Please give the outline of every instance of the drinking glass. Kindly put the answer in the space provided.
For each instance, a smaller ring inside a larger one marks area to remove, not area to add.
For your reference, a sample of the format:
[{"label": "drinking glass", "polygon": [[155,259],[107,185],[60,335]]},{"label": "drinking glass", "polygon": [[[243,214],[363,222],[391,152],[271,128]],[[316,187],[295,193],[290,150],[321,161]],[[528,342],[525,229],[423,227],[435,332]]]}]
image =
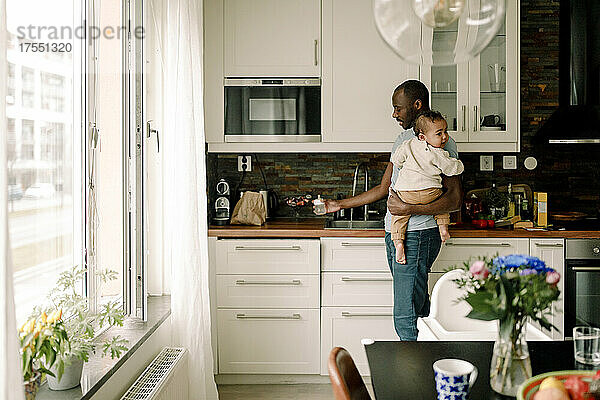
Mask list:
[{"label": "drinking glass", "polygon": [[596,365],[600,364],[600,328],[583,326],[573,328],[574,350],[575,360],[580,363]]}]

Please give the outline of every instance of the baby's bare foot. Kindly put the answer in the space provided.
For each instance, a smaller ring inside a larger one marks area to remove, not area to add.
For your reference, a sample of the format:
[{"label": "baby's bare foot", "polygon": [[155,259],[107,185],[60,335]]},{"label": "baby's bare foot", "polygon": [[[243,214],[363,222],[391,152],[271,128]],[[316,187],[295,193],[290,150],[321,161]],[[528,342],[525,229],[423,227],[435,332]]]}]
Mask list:
[{"label": "baby's bare foot", "polygon": [[448,230],[448,226],[446,225],[440,225],[439,228],[440,235],[442,242],[444,242],[451,238]]},{"label": "baby's bare foot", "polygon": [[405,254],[404,252],[403,241],[399,240],[395,240],[394,243],[396,250],[396,261],[400,264],[406,264]]}]

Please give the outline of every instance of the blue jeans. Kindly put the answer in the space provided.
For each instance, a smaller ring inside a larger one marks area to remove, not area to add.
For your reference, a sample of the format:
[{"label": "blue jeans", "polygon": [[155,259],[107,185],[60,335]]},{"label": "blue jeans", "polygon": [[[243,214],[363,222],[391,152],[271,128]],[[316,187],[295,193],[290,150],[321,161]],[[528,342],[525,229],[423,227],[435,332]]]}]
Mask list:
[{"label": "blue jeans", "polygon": [[429,315],[430,307],[430,302],[428,294],[428,273],[441,248],[441,240],[438,227],[417,231],[407,231],[404,246],[406,258],[406,264],[400,264],[396,262],[395,249],[390,233],[386,232],[385,239],[388,262],[393,278],[394,304],[394,324],[396,332],[402,341],[416,341],[418,333],[416,318]]}]

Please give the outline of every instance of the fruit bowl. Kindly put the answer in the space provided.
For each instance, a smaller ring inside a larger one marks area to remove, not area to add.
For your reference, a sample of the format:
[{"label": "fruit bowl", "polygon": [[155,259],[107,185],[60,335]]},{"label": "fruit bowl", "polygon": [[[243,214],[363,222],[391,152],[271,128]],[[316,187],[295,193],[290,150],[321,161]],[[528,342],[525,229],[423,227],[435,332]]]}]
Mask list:
[{"label": "fruit bowl", "polygon": [[564,371],[555,371],[541,374],[534,376],[523,383],[519,388],[517,398],[519,400],[529,400],[533,399],[534,395],[539,389],[541,382],[548,377],[553,377],[563,382],[564,383],[569,376],[576,376],[589,383],[591,382],[597,371],[568,370]]}]

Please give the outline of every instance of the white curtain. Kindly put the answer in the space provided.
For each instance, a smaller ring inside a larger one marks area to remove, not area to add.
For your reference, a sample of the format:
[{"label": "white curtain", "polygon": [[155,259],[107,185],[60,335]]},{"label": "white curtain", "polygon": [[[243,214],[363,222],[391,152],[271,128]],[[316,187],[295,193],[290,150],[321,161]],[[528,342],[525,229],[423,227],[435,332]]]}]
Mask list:
[{"label": "white curtain", "polygon": [[163,130],[161,134],[161,147],[163,166],[163,197],[164,267],[171,270],[171,309],[173,345],[185,347],[190,351],[189,364],[189,387],[190,399],[218,399],[213,373],[213,358],[211,344],[208,260],[206,177],[202,79],[203,50],[202,39],[202,0],[171,0],[161,2],[153,1],[149,23],[155,25],[160,33],[158,44],[162,62],[163,106]]},{"label": "white curtain", "polygon": [[6,27],[6,0],[0,0],[0,166],[0,298],[0,399],[15,400],[24,399],[24,393],[22,376],[20,370],[19,352],[14,302],[12,266],[8,233],[7,182],[6,154],[7,146],[6,95],[7,73],[6,46],[7,42]]}]

